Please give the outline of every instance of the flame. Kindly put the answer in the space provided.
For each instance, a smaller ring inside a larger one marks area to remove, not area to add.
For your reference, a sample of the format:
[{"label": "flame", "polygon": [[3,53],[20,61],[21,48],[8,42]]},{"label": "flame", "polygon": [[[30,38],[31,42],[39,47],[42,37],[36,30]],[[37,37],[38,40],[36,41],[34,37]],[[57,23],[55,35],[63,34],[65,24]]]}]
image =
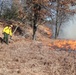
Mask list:
[{"label": "flame", "polygon": [[59,49],[72,50],[76,50],[76,41],[74,40],[57,40],[53,41],[53,42],[48,44],[49,46],[55,49],[59,48],[57,49]]},{"label": "flame", "polygon": [[[58,49],[63,50],[76,50],[76,40],[67,40],[63,39],[65,40],[59,39],[58,39],[54,40],[56,39],[52,40],[48,38],[43,37],[42,39],[41,37],[41,41],[44,42],[45,42],[45,44],[49,46],[52,50]],[[50,30],[51,29],[45,26],[40,25],[39,29],[44,32],[44,34],[47,34],[51,39],[52,33],[52,31]],[[45,35],[45,36],[46,36],[47,35]]]},{"label": "flame", "polygon": [[39,25],[39,30],[43,31],[44,33],[45,34],[49,36],[47,37],[51,37],[52,35],[52,30],[49,28],[45,26],[41,25]]},{"label": "flame", "polygon": [[[41,39],[42,42],[46,42],[44,43],[49,46],[52,50],[58,49],[63,50],[76,50],[76,40],[67,40],[63,39],[65,40],[60,39],[56,39],[55,41],[55,38],[52,42],[52,40],[48,38],[48,39],[44,37],[44,38]],[[40,27],[40,30],[43,30],[45,34],[47,34],[51,39],[52,34],[52,30],[49,30],[51,29],[45,26],[40,25],[39,29]]]},{"label": "flame", "polygon": [[50,37],[52,36],[52,31],[50,31],[50,29],[46,27],[45,30],[46,34]]}]

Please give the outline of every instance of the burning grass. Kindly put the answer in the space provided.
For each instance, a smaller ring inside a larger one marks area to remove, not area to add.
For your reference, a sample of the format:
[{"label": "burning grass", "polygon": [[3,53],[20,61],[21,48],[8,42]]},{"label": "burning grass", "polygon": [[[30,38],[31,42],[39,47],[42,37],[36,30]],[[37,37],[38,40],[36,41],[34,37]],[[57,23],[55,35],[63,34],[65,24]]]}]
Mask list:
[{"label": "burning grass", "polygon": [[47,44],[50,46],[55,49],[57,49],[58,47],[58,49],[71,50],[76,50],[76,41],[74,40],[57,40],[53,41],[54,42]]}]

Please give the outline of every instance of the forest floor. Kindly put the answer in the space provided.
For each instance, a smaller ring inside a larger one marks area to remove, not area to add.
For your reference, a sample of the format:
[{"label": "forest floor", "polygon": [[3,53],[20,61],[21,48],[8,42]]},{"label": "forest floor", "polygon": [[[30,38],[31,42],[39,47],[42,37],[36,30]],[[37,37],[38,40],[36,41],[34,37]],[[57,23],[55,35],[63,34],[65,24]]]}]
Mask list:
[{"label": "forest floor", "polygon": [[[47,35],[45,33],[44,28],[41,32],[41,29],[39,32],[41,33],[37,33],[37,40],[33,40],[29,38],[25,38],[20,36],[13,36],[13,40],[8,44],[10,45],[8,45],[4,43],[2,45],[0,42],[0,75],[76,75],[76,52],[74,49],[73,51],[64,49],[61,47],[53,47],[53,44],[58,40],[52,39],[49,38],[49,33],[47,38]],[[0,30],[0,34],[3,38],[2,33],[2,27]],[[48,30],[45,31],[48,32]],[[42,29],[41,26],[40,28]],[[59,44],[59,41],[58,42]],[[70,46],[69,47],[70,49]]]}]

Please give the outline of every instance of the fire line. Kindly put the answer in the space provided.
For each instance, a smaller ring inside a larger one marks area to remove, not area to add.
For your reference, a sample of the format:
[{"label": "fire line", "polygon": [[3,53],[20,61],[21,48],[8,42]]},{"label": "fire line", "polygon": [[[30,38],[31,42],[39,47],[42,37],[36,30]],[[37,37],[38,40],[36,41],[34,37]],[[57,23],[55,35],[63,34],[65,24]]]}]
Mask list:
[{"label": "fire line", "polygon": [[70,50],[68,49],[75,50],[76,50],[76,41],[74,40],[57,40],[53,41],[53,42],[48,44],[49,46],[55,49],[57,48],[61,49]]}]

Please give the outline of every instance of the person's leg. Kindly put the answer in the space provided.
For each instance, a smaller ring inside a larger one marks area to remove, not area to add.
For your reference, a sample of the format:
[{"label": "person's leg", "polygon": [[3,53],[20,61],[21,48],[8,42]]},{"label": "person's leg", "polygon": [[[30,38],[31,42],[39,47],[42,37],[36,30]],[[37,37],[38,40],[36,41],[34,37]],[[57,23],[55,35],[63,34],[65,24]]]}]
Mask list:
[{"label": "person's leg", "polygon": [[4,35],[3,39],[5,42],[5,33],[2,34]]},{"label": "person's leg", "polygon": [[8,34],[4,33],[4,38],[3,39],[6,44],[8,44]]},{"label": "person's leg", "polygon": [[6,34],[6,44],[10,43],[8,41],[8,34]]},{"label": "person's leg", "polygon": [[4,43],[6,40],[6,33],[3,33],[4,37],[3,38]]}]

